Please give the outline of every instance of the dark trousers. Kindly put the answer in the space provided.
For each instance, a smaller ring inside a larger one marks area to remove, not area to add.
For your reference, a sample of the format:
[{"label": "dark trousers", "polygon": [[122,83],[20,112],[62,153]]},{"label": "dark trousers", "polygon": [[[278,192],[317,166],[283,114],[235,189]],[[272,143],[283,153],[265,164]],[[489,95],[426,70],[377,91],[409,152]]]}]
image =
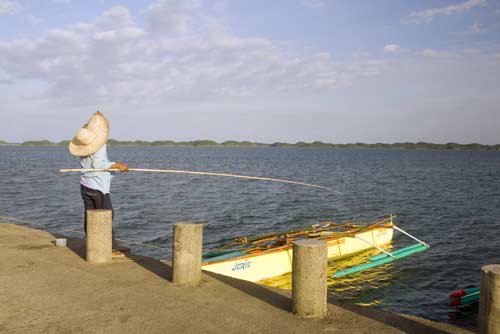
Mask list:
[{"label": "dark trousers", "polygon": [[[112,211],[112,218],[114,218],[114,212],[111,201],[110,194],[104,194],[100,191],[85,187],[85,186],[81,185],[81,193],[84,204],[85,216],[84,221],[84,225],[85,233],[87,233],[87,210],[98,209],[106,209]],[[113,243],[113,248],[117,247],[115,238],[114,237],[114,229],[112,233]]]}]

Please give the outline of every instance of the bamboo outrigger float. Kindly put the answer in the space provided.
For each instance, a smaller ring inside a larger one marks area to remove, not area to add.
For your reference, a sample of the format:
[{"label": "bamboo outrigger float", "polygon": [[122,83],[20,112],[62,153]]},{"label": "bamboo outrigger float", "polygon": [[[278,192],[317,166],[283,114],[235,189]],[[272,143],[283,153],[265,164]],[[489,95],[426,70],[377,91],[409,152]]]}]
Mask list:
[{"label": "bamboo outrigger float", "polygon": [[393,261],[427,249],[429,246],[421,241],[417,244],[391,253],[381,247],[392,241],[394,228],[408,235],[408,234],[395,226],[392,215],[385,219],[367,226],[363,226],[351,223],[339,224],[328,222],[318,224],[306,229],[278,234],[272,234],[250,238],[237,238],[234,242],[219,249],[203,254],[203,270],[254,282],[282,275],[292,271],[293,241],[299,238],[313,238],[327,241],[328,258],[333,260],[351,256],[368,249],[377,248],[383,253],[372,259],[368,265],[361,265],[335,273],[336,277],[344,276],[356,272],[364,270]]}]

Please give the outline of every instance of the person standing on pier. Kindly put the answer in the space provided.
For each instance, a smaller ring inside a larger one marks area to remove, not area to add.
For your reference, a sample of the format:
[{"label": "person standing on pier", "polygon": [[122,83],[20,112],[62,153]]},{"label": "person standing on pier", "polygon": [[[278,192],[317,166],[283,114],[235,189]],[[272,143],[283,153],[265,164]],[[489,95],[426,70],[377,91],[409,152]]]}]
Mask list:
[{"label": "person standing on pier", "polygon": [[[72,155],[80,158],[81,167],[85,169],[118,169],[122,172],[128,172],[128,166],[123,163],[115,163],[108,160],[106,146],[109,134],[109,124],[107,120],[101,112],[97,111],[92,115],[88,121],[76,134],[69,144],[69,150]],[[87,217],[87,210],[96,209],[104,209],[111,210],[114,217],[110,194],[111,179],[114,173],[106,172],[86,172],[82,174],[80,181],[81,194],[85,209],[84,228],[86,233]],[[124,253],[119,249],[113,233],[113,257],[123,257]]]}]

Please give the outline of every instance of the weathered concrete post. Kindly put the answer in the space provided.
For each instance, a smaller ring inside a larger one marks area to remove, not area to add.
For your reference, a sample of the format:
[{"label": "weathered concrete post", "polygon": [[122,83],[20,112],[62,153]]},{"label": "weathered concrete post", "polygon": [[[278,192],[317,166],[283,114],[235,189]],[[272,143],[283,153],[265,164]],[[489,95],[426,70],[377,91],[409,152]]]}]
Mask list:
[{"label": "weathered concrete post", "polygon": [[480,286],[480,291],[479,314],[478,318],[479,326],[479,334],[496,334],[500,333],[500,264],[494,264],[481,267]]},{"label": "weathered concrete post", "polygon": [[87,210],[87,233],[86,256],[87,261],[91,263],[99,263],[110,262],[112,259],[112,210]]},{"label": "weathered concrete post", "polygon": [[292,310],[296,315],[306,318],[321,318],[327,315],[327,246],[325,241],[308,239],[294,241],[293,252],[292,277]]},{"label": "weathered concrete post", "polygon": [[174,224],[173,256],[172,260],[173,282],[179,285],[188,286],[196,286],[201,283],[202,243],[203,226],[204,225],[186,222],[179,222]]}]

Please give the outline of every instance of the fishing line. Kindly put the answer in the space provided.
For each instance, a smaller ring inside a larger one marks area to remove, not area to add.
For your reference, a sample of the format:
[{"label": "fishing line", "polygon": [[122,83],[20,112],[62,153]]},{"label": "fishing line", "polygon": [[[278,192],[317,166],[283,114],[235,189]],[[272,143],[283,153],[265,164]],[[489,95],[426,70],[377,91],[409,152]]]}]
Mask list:
[{"label": "fishing line", "polygon": [[[243,179],[254,180],[277,182],[299,185],[316,188],[329,191],[334,192],[338,194],[343,194],[336,190],[326,187],[308,183],[297,181],[288,180],[265,177],[250,176],[234,174],[224,173],[208,172],[192,171],[182,170],[160,169],[129,168],[128,170],[132,172],[142,172],[165,173],[183,174],[204,175],[209,176],[230,177]],[[71,172],[110,172],[121,171],[118,169],[61,169],[58,171],[62,173]]]}]

